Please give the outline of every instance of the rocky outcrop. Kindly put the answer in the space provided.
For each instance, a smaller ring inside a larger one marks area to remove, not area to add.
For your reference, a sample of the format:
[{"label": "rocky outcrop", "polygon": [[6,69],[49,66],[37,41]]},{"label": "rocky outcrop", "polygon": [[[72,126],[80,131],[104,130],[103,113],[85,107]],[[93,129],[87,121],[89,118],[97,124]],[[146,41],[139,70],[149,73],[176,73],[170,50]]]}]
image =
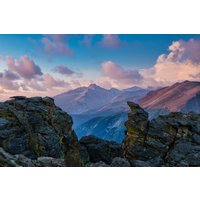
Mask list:
[{"label": "rocky outcrop", "polygon": [[149,120],[148,113],[135,103],[127,102],[131,110],[128,115],[128,119],[125,124],[126,128],[126,135],[122,145],[112,141],[107,141],[91,135],[83,137],[78,141],[77,137],[72,128],[72,118],[55,105],[53,99],[47,97],[43,98],[39,97],[29,98],[18,96],[0,104],[0,166],[17,167],[52,167],[75,166],[102,167],[128,167],[173,166],[200,166],[200,115],[193,113],[172,113]]},{"label": "rocky outcrop", "polygon": [[119,144],[115,142],[103,140],[92,135],[88,136],[85,136],[80,139],[81,151],[81,156],[83,163],[96,163],[101,161],[108,165],[110,165],[115,157],[123,157],[123,153],[122,146]]},{"label": "rocky outcrop", "polygon": [[146,136],[149,123],[148,118],[148,113],[143,110],[143,109],[138,106],[140,105],[130,102],[128,102],[129,108],[130,106],[131,111],[132,112],[128,113],[128,119],[125,123],[126,129],[127,127],[126,135],[127,135],[123,143],[124,153],[125,157],[130,160],[134,158],[136,149],[133,149],[133,147],[142,145]]},{"label": "rocky outcrop", "polygon": [[200,166],[200,115],[193,113],[171,113],[168,115],[160,116],[155,119],[151,121],[148,120],[148,114],[141,108],[136,104],[128,102],[131,111],[128,115],[128,119],[125,125],[127,129],[126,136],[123,142],[124,155],[130,162],[132,166]]},{"label": "rocky outcrop", "polygon": [[[59,107],[55,106],[53,98],[47,97],[43,98],[39,97],[28,98],[21,96],[16,96],[3,103],[0,103],[0,147],[2,147],[4,151],[12,155],[23,155],[26,159],[36,160],[40,157],[52,157],[52,159],[65,159],[65,166],[80,166],[79,148],[79,144],[76,135],[72,129],[72,119],[66,112],[62,111]],[[48,160],[46,158],[45,162]]]}]

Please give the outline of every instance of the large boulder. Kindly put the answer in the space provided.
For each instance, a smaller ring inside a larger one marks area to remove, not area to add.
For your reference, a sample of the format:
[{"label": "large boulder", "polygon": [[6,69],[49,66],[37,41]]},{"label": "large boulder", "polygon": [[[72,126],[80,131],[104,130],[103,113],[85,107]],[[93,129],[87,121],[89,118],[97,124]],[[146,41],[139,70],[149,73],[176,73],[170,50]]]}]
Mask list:
[{"label": "large boulder", "polygon": [[28,98],[19,96],[15,96],[17,97],[12,97],[12,99],[0,104],[0,146],[7,152],[11,154],[21,154],[30,159],[36,159],[39,157],[66,158],[66,165],[69,166],[75,165],[76,166],[80,165],[79,150],[79,145],[78,140],[72,128],[72,119],[69,115],[54,104],[54,100],[52,98],[48,97],[43,98],[39,97]]},{"label": "large boulder", "polygon": [[[128,116],[128,119],[125,125],[127,129],[127,133],[125,138],[123,142],[123,148],[125,157],[129,160],[132,166],[200,166],[200,115],[193,113],[171,113],[164,116],[160,116],[155,119],[151,121],[148,120],[148,116],[145,111],[136,104],[129,104],[131,111]],[[139,124],[137,123],[139,120]]]},{"label": "large boulder", "polygon": [[[107,164],[110,165],[114,157],[123,157],[123,153],[122,146],[116,142],[108,141],[98,138],[95,136],[91,135],[89,136],[85,136],[80,139],[80,145],[83,146],[81,155],[85,155],[82,157],[83,163],[85,160],[83,159],[88,159],[87,154],[88,152],[89,158],[89,162],[94,163],[102,161]],[[85,152],[87,149],[87,153]],[[84,154],[83,152],[84,149]]]}]

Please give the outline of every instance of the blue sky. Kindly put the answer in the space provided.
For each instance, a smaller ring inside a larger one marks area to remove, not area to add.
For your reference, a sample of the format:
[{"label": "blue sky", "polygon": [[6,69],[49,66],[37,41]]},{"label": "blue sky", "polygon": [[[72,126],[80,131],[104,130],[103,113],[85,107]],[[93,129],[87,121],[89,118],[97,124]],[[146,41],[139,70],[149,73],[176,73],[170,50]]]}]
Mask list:
[{"label": "blue sky", "polygon": [[27,55],[42,65],[44,65],[43,67],[49,69],[52,65],[59,64],[65,64],[72,68],[77,69],[83,70],[89,68],[97,67],[104,61],[108,60],[112,60],[122,65],[129,67],[148,67],[153,65],[160,54],[167,53],[168,46],[174,41],[181,40],[188,40],[192,38],[200,38],[200,35],[175,35],[171,34],[163,35],[136,35],[138,34],[118,35],[119,39],[125,43],[122,47],[118,48],[102,48],[99,44],[102,39],[103,35],[93,35],[91,45],[87,46],[83,44],[84,35],[68,35],[69,38],[65,41],[69,44],[69,46],[73,51],[73,56],[53,56],[49,59],[43,56],[38,47],[42,47],[41,40],[45,35],[27,35],[19,34],[17,35],[0,35],[0,52],[6,55],[11,55],[17,58],[23,55]]},{"label": "blue sky", "polygon": [[[42,74],[49,74],[53,79],[66,82],[77,81],[78,84],[74,85],[69,82],[70,87],[65,89],[71,89],[80,85],[86,85],[98,79],[96,83],[104,86],[104,84],[100,82],[107,78],[105,87],[116,87],[121,88],[128,87],[132,85],[143,85],[147,88],[148,84],[143,84],[139,81],[140,77],[146,75],[148,72],[148,80],[153,79],[161,84],[164,84],[162,80],[151,76],[152,70],[156,71],[157,60],[160,55],[170,56],[170,52],[174,55],[178,53],[181,59],[185,58],[184,61],[192,58],[191,54],[196,54],[189,49],[198,49],[200,37],[200,35],[176,35],[172,34],[162,35],[149,34],[145,35],[132,34],[114,35],[104,35],[100,34],[92,35],[45,35],[39,34],[35,35],[19,34],[15,35],[0,35],[0,53],[1,57],[0,64],[0,70],[2,71],[7,69],[19,74],[19,70],[21,63],[20,58],[25,56],[41,69]],[[55,68],[61,65],[66,68],[72,70],[72,74],[64,74],[60,73],[61,68]],[[7,57],[12,57],[15,63],[14,66],[8,67]],[[183,60],[173,60],[173,63],[183,62]],[[122,81],[121,85],[117,84],[117,78]],[[174,43],[175,51],[173,48],[169,49]],[[112,69],[117,74],[112,75]],[[129,81],[132,77],[136,81]],[[169,59],[164,62],[169,64]],[[165,83],[171,83],[168,79]],[[38,81],[38,79],[32,80],[31,81]],[[27,71],[24,66],[23,70]],[[181,48],[185,51],[181,52]],[[34,77],[38,77],[39,73]],[[152,81],[149,86],[154,83]],[[191,51],[189,56],[188,51]],[[5,90],[2,86],[2,90],[5,91]],[[11,80],[16,82],[18,80]],[[181,79],[177,79],[179,82]]]}]

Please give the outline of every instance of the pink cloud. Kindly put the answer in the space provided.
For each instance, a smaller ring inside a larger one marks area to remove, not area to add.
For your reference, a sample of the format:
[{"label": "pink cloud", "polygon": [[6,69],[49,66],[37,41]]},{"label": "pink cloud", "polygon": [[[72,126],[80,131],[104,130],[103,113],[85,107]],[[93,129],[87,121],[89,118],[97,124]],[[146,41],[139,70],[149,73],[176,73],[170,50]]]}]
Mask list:
[{"label": "pink cloud", "polygon": [[43,74],[39,66],[34,63],[28,56],[21,56],[18,60],[14,60],[12,57],[8,56],[6,59],[7,65],[9,70],[11,70],[15,72],[22,77],[26,79],[30,79],[35,78],[38,76],[41,76]]},{"label": "pink cloud", "polygon": [[107,34],[103,35],[103,37],[100,43],[101,46],[107,48],[118,48],[122,47],[123,43],[124,42],[121,42],[118,36],[119,35],[110,34]]},{"label": "pink cloud", "polygon": [[188,41],[182,41],[184,40],[175,41],[170,45],[168,49],[169,49],[170,53],[166,55],[167,54],[163,54],[159,56],[158,61],[159,62],[171,61],[172,62],[182,62],[188,60],[189,60],[194,63],[200,63],[200,40],[197,40],[191,39]]},{"label": "pink cloud", "polygon": [[56,78],[49,74],[43,74],[41,71],[40,67],[35,64],[33,60],[32,60],[26,56],[21,56],[18,60],[14,60],[11,56],[7,56],[5,62],[6,60],[7,68],[2,72],[0,72],[0,91],[2,91],[2,95],[0,95],[2,99],[6,99],[10,97],[8,96],[13,96],[13,90],[16,95],[34,96],[36,95],[43,96],[47,96],[45,95],[53,96],[68,90],[72,88],[70,86],[74,84],[61,79]]},{"label": "pink cloud", "polygon": [[66,35],[58,34],[54,34],[56,35],[45,35],[47,36],[42,38],[42,42],[44,45],[44,49],[48,54],[59,55],[66,56],[70,56],[72,55],[72,51],[69,47],[66,42]]},{"label": "pink cloud", "polygon": [[60,87],[68,87],[69,85],[70,84],[64,81],[65,80],[56,79],[52,76],[49,74],[45,74],[44,77],[44,84],[47,88]]},{"label": "pink cloud", "polygon": [[20,79],[19,75],[14,72],[13,72],[9,70],[5,70],[3,74],[4,78],[10,80],[19,80]]},{"label": "pink cloud", "polygon": [[18,90],[20,87],[20,85],[16,82],[9,80],[5,78],[0,78],[0,89],[2,90],[6,89],[4,90]]},{"label": "pink cloud", "polygon": [[138,83],[142,80],[142,76],[139,74],[137,70],[127,69],[123,69],[122,67],[111,61],[108,61],[102,64],[102,71],[104,75],[105,76],[111,79],[115,80],[124,84],[133,84]]}]

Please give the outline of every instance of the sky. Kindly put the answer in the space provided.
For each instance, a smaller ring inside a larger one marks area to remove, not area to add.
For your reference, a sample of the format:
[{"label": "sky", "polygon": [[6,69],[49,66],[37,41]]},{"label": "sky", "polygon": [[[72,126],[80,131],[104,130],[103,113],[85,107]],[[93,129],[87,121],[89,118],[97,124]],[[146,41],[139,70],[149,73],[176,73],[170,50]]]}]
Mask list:
[{"label": "sky", "polygon": [[179,35],[170,34],[166,35],[148,34],[144,35],[130,34],[115,35],[113,34],[98,34],[94,35],[88,34],[59,35],[41,34],[32,35],[26,34],[8,35],[0,35],[0,100],[8,99],[11,96],[17,95],[32,96],[53,96],[78,87],[87,86],[94,83],[100,86],[108,89],[113,87],[121,89],[137,86],[144,88],[151,88],[162,87],[186,80],[196,81],[200,81],[200,35]]}]

